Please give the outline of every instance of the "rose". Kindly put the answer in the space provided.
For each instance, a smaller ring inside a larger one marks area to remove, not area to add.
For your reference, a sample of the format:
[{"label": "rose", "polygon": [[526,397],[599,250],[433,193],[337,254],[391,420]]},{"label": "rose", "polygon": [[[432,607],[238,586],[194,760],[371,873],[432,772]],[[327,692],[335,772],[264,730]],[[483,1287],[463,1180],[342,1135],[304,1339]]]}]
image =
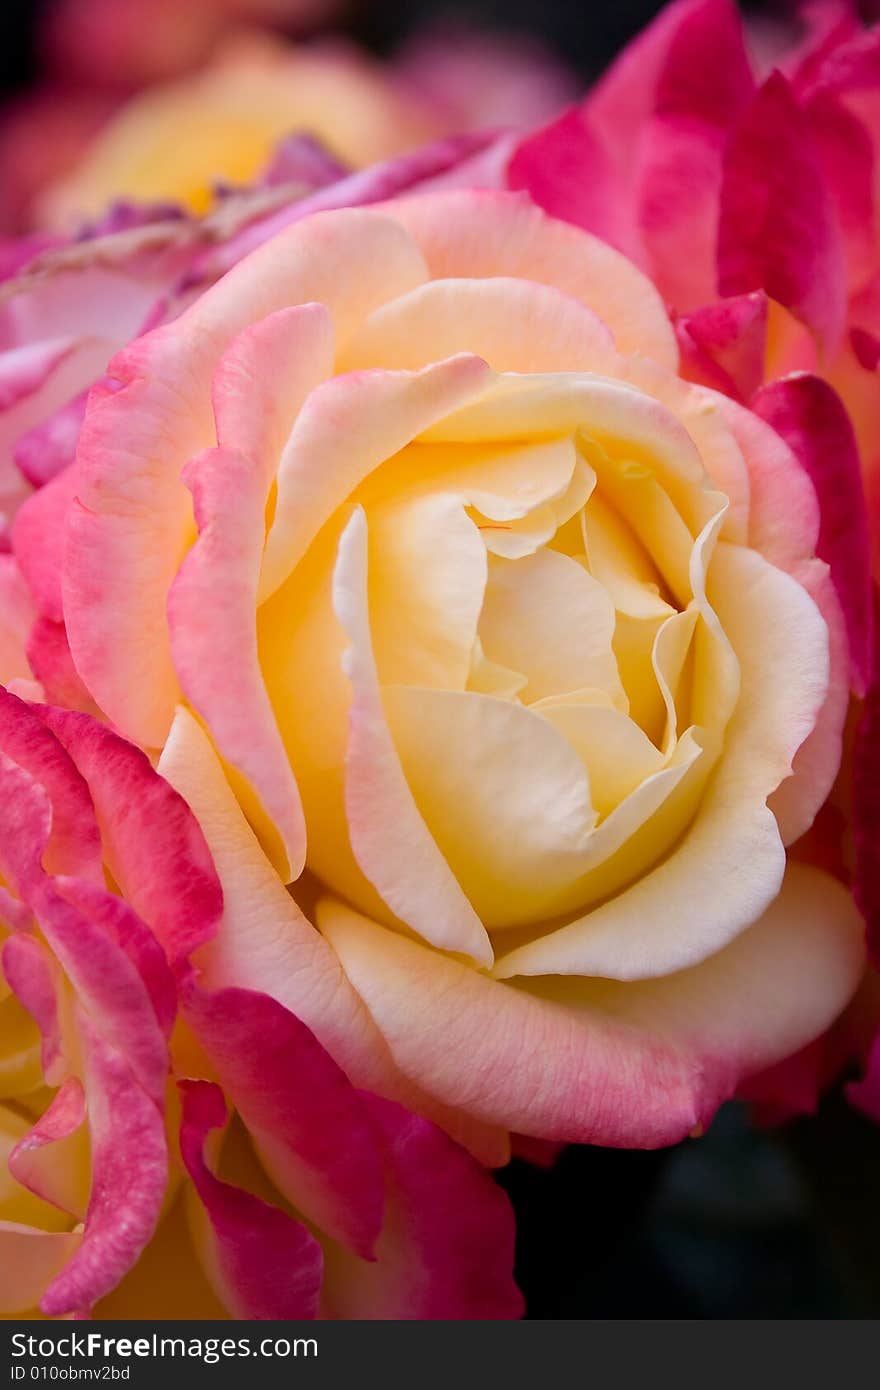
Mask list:
[{"label": "rose", "polygon": [[[0,1134],[9,1171],[0,1189],[0,1311],[7,1315],[75,1315],[299,1318],[322,1317],[510,1317],[520,1310],[510,1273],[512,1233],[506,1201],[483,1171],[429,1123],[353,1087],[304,1026],[276,1001],[243,989],[207,990],[187,961],[190,952],[223,931],[220,885],[190,811],[138,750],[86,716],[27,704],[0,690],[0,926],[3,970]],[[246,861],[249,835],[235,807],[226,818],[227,843]],[[180,1159],[168,1146],[179,1116]],[[341,980],[335,1006],[352,1012]],[[210,1158],[204,1152],[207,1135],[220,1127]],[[225,1092],[237,1120],[228,1128]]]},{"label": "rose", "polygon": [[676,0],[623,52],[582,104],[521,144],[504,173],[509,186],[527,188],[544,208],[610,240],[647,271],[675,312],[686,374],[746,401],[760,385],[795,369],[820,372],[842,396],[856,428],[873,513],[880,514],[880,420],[876,372],[880,349],[880,247],[873,173],[880,147],[877,71],[880,29],[865,28],[848,2],[802,6],[796,24],[777,33],[771,51],[757,64],[751,57],[736,6],[727,0]]},{"label": "rose", "polygon": [[[202,822],[226,893],[229,936],[211,963],[211,985],[258,988],[298,1012],[337,1059],[343,1046],[375,1063],[392,1055],[409,1100],[497,1162],[503,1131],[618,1144],[668,1143],[705,1121],[740,1080],[810,1041],[837,1015],[855,986],[863,962],[858,920],[844,890],[817,871],[785,862],[785,845],[807,828],[836,774],[848,680],[845,635],[826,567],[814,558],[819,513],[809,480],[779,436],[740,406],[677,378],[675,337],[653,287],[612,250],[513,197],[454,194],[309,217],[267,243],[182,315],[121,353],[92,397],[79,443],[76,497],[67,516],[62,609],[79,678],[114,726],[152,750]],[[314,915],[367,1008],[368,1030],[323,1017],[310,967],[292,963],[269,913],[256,913],[215,823],[224,783],[202,724],[279,875]],[[19,548],[23,565],[60,546],[61,531],[47,527]]]},{"label": "rose", "polygon": [[[0,177],[10,209],[21,205],[18,224],[78,229],[84,217],[94,218],[119,197],[146,203],[170,201],[201,213],[214,202],[218,186],[248,184],[259,176],[276,183],[283,177],[300,178],[301,168],[287,173],[285,160],[271,162],[274,147],[289,134],[316,138],[328,152],[325,163],[359,168],[415,148],[428,139],[490,127],[510,126],[522,130],[548,118],[575,94],[572,79],[560,63],[542,51],[476,33],[426,34],[385,66],[338,40],[298,47],[256,31],[237,35],[194,72],[150,87],[121,104],[92,89],[74,105],[68,90],[32,93],[0,130]],[[63,144],[56,136],[60,110],[79,117],[65,127]]]},{"label": "rose", "polygon": [[332,0],[271,0],[195,0],[183,8],[173,0],[130,0],[122,7],[113,0],[55,0],[40,17],[37,47],[41,73],[36,83],[20,96],[5,104],[0,121],[0,222],[7,233],[32,227],[44,190],[71,173],[102,126],[140,88],[175,77],[207,63],[225,35],[244,24],[292,23],[301,33],[329,14]]},{"label": "rose", "polygon": [[65,179],[47,191],[37,221],[74,228],[82,218],[98,216],[113,199],[123,197],[143,202],[168,200],[202,213],[211,205],[217,184],[246,185],[256,178],[268,163],[274,145],[285,135],[303,132],[318,136],[333,156],[350,165],[364,166],[414,148],[442,130],[435,128],[430,109],[401,89],[366,55],[337,41],[297,48],[258,32],[238,35],[203,68],[176,81],[152,87],[128,101],[87,148]]}]

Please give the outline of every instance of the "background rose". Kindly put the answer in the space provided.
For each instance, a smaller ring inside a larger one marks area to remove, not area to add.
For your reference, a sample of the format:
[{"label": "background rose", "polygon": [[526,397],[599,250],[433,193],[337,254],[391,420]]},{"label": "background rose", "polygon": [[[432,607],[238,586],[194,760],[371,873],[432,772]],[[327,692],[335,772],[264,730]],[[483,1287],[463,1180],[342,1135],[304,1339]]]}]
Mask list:
[{"label": "background rose", "polygon": [[36,222],[75,227],[83,217],[95,217],[116,197],[146,202],[169,199],[199,213],[208,210],[219,184],[249,184],[266,168],[274,145],[285,135],[303,132],[319,138],[332,155],[347,165],[364,166],[416,147],[438,133],[429,107],[414,95],[406,95],[369,56],[336,40],[299,49],[263,34],[237,34],[208,66],[173,83],[152,87],[126,104],[89,147],[66,180],[47,191]]},{"label": "background rose", "polygon": [[95,83],[48,82],[11,103],[0,122],[0,188],[6,229],[49,227],[76,230],[121,197],[144,203],[173,201],[198,213],[207,210],[220,190],[249,183],[270,168],[273,149],[284,136],[306,135],[316,140],[345,168],[365,166],[445,135],[486,128],[526,129],[548,118],[578,94],[573,76],[539,44],[463,28],[424,31],[384,63],[350,41],[332,35],[298,46],[264,30],[236,31],[183,75],[147,83],[138,94]]},{"label": "background rose", "polygon": [[[275,1000],[241,989],[209,990],[187,963],[189,953],[223,933],[221,892],[203,838],[185,805],[137,750],[86,716],[27,704],[0,691],[3,976],[2,1137],[9,1170],[0,1192],[1,1310],[6,1314],[127,1316],[252,1317],[513,1317],[520,1307],[511,1276],[512,1226],[506,1200],[483,1171],[431,1124],[352,1086],[303,1025]],[[247,855],[246,830],[232,819],[229,833]],[[344,982],[339,983],[336,1007],[346,1009]],[[107,891],[105,866],[121,892]],[[236,1109],[230,1125],[224,1091]],[[221,1141],[204,1154],[208,1134]]]},{"label": "background rose", "polygon": [[[215,213],[205,218],[185,217],[177,208],[163,204],[143,207],[120,201],[75,238],[43,233],[0,243],[0,547],[8,548],[11,523],[23,498],[62,474],[73,461],[88,388],[99,378],[112,354],[136,334],[177,315],[198,292],[273,232],[278,218],[285,224],[320,208],[375,202],[396,193],[448,181],[469,183],[485,157],[497,164],[495,136],[475,133],[440,141],[407,155],[345,177],[317,146],[305,138],[284,142],[274,161],[271,183],[225,199]],[[41,505],[51,514],[72,481],[72,474],[46,495]],[[50,603],[51,616],[60,617],[59,605]],[[32,511],[31,521],[41,530],[44,524]]]},{"label": "background rose", "polygon": [[[849,664],[833,591],[813,554],[819,517],[809,481],[776,433],[738,407],[675,378],[675,339],[652,286],[610,250],[513,199],[459,195],[394,204],[385,211],[312,216],[268,244],[177,320],[120,355],[91,404],[80,445],[78,498],[70,515],[63,612],[80,676],[112,721],[147,747],[164,744],[181,691],[207,725],[241,801],[284,880],[306,868],[368,916],[325,898],[317,915],[421,1106],[498,1162],[502,1130],[636,1145],[669,1142],[705,1120],[739,1080],[819,1033],[844,1004],[860,973],[859,925],[843,890],[813,871],[785,865],[782,843],[806,829],[836,772]],[[332,1040],[308,1012],[309,972],[284,973],[270,920],[262,920],[258,950],[235,947],[248,933],[237,925],[219,978],[274,994],[306,988],[300,1012],[335,1056],[346,1030]],[[223,848],[210,835],[215,781],[197,724],[179,714],[162,765],[196,811],[219,865]],[[578,867],[596,817],[576,741],[594,773],[599,843],[635,813],[594,908],[580,923],[544,933],[586,904]],[[575,557],[584,541],[572,530],[545,546],[589,496],[591,469],[601,476],[591,576]],[[666,619],[685,640],[659,685],[650,669],[653,639]],[[675,727],[677,671],[688,670],[704,732]],[[640,501],[624,512],[642,531],[622,540],[598,507],[614,510],[634,486]],[[439,483],[414,488],[410,441],[419,436]],[[601,771],[603,742],[632,761],[628,787]],[[492,624],[474,642],[488,541]],[[644,804],[665,785],[672,798],[643,832]],[[370,649],[362,565],[369,558],[371,627],[382,697]],[[555,622],[585,602],[582,624],[560,634]],[[684,659],[691,623],[699,626],[694,676]],[[525,707],[519,661],[544,712]],[[654,734],[656,744],[625,713],[625,694]],[[411,561],[418,535],[428,536],[423,571]],[[468,349],[502,370],[550,375],[498,377]],[[198,538],[192,535],[187,486],[194,495]],[[506,960],[488,977],[492,943]],[[370,1034],[363,1055],[387,1056]]]},{"label": "background rose", "polygon": [[880,29],[865,27],[847,0],[798,7],[797,20],[777,31],[772,51],[756,41],[753,55],[733,0],[676,0],[626,48],[580,106],[523,142],[508,166],[507,177],[513,187],[525,187],[546,209],[604,237],[646,269],[675,313],[686,374],[746,401],[762,383],[796,369],[820,372],[842,396],[856,429],[872,511],[880,505],[877,439],[880,428],[876,371],[880,338],[880,253],[874,173],[880,133],[877,81]]}]

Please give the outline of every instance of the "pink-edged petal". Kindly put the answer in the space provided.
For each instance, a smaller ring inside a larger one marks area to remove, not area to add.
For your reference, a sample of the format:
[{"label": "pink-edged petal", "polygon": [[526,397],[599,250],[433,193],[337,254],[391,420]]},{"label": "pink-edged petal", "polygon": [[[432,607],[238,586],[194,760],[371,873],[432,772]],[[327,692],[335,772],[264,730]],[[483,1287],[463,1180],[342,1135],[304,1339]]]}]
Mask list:
[{"label": "pink-edged petal", "polygon": [[845,725],[850,704],[852,665],[844,617],[839,598],[827,566],[822,561],[812,560],[794,570],[793,574],[814,601],[827,625],[829,648],[829,672],[827,693],[813,728],[794,755],[791,774],[775,790],[768,801],[778,823],[783,842],[789,846],[808,832],[834,786],[841,764]]},{"label": "pink-edged petal", "polygon": [[85,1050],[85,1079],[92,1158],[92,1185],[81,1243],[65,1268],[55,1277],[40,1301],[41,1310],[54,1318],[86,1309],[112,1289],[132,1266],[156,1228],[167,1181],[167,1152],[162,1114],[136,1080],[124,1057],[103,1038],[88,1018],[80,1013],[78,1026]]},{"label": "pink-edged petal", "polygon": [[326,900],[318,908],[318,922],[383,1034],[398,1067],[423,1090],[448,1105],[487,1122],[548,1139],[647,1147],[673,1142],[688,1133],[697,1120],[698,1068],[667,1039],[642,1032],[597,1010],[583,1015],[496,981],[454,959],[367,920],[341,904]]},{"label": "pink-edged petal", "polygon": [[73,336],[21,344],[0,353],[0,412],[5,412],[42,388],[50,376],[79,347],[79,340]]},{"label": "pink-edged petal", "polygon": [[582,228],[638,261],[640,248],[632,203],[619,172],[601,138],[591,125],[588,109],[573,107],[540,129],[524,137],[514,149],[507,167],[507,184],[513,190],[523,190],[546,213]]},{"label": "pink-edged petal", "polygon": [[241,1116],[275,1185],[307,1218],[365,1258],[371,1255],[382,1224],[383,1188],[381,1156],[372,1125],[357,1092],[308,1028],[271,996],[235,988],[207,992],[192,982],[184,991],[185,1016],[215,1068],[220,1082]]},{"label": "pink-edged petal", "polygon": [[388,210],[408,229],[422,252],[433,278],[490,278],[498,275],[525,279],[554,286],[591,309],[610,330],[620,353],[639,352],[675,369],[679,360],[674,332],[658,292],[649,279],[617,251],[598,238],[548,216],[524,194],[485,191],[435,194],[400,201]]},{"label": "pink-edged petal", "polygon": [[59,974],[58,967],[47,950],[35,937],[19,931],[5,941],[2,951],[3,970],[9,986],[36,1023],[41,1035],[41,1061],[44,1078],[49,1085],[58,1084],[62,1081],[65,1068],[64,1043],[58,1005]]},{"label": "pink-edged petal", "polygon": [[260,587],[261,602],[270,596],[286,579],[323,526],[359,484],[380,465],[445,416],[478,396],[491,377],[489,366],[480,358],[464,352],[413,371],[363,370],[332,378],[312,392],[292,431],[278,469],[275,513],[264,551]]},{"label": "pink-edged petal", "polygon": [[44,867],[51,872],[73,873],[97,883],[103,882],[101,843],[89,788],[71,758],[34,710],[8,691],[0,689],[0,750],[29,774],[48,797],[51,808],[51,832]]},{"label": "pink-edged petal", "polygon": [[552,287],[500,275],[486,279],[434,280],[374,312],[348,342],[340,365],[344,369],[371,368],[414,369],[463,351],[476,353],[498,371],[536,372],[605,370],[614,359],[613,337],[598,317],[579,302]]},{"label": "pink-edged petal", "polygon": [[635,983],[582,979],[497,982],[363,918],[339,904],[324,902],[319,921],[388,1041],[398,1065],[428,1091],[475,1114],[536,1137],[647,1148],[677,1140],[708,1119],[742,1079],[805,1045],[830,1025],[856,989],[865,963],[861,923],[847,890],[819,871],[792,863],[781,892],[762,918],[727,947],[696,966],[659,979]]},{"label": "pink-edged petal", "polygon": [[177,1010],[177,996],[174,978],[161,945],[126,902],[103,887],[68,878],[55,878],[56,886],[66,900],[96,923],[121,949],[133,964],[150,998],[159,1027],[166,1037],[170,1036]]},{"label": "pink-edged petal", "polygon": [[837,349],[844,324],[846,291],[842,238],[832,198],[800,109],[784,77],[777,72],[769,77],[737,125],[725,153],[718,246],[719,287],[723,295],[734,295],[762,289],[808,325],[829,355]]},{"label": "pink-edged petal", "polygon": [[52,810],[49,798],[30,773],[0,751],[0,870],[0,874],[19,897],[31,903],[32,892],[40,885],[44,872],[41,862],[48,846],[52,822]]},{"label": "pink-edged petal", "polygon": [[86,715],[41,706],[37,711],[65,748],[88,785],[100,825],[108,864],[131,906],[156,935],[173,965],[213,935],[222,907],[222,893],[204,837],[184,800],[152,767],[144,753]]},{"label": "pink-edged petal", "polygon": [[206,836],[224,892],[224,910],[216,935],[198,954],[202,983],[212,988],[235,986],[265,994],[278,1001],[310,1029],[356,1085],[381,1093],[432,1117],[491,1166],[502,1166],[509,1154],[503,1131],[463,1121],[460,1113],[421,1094],[394,1066],[384,1040],[342,970],[338,958],[284,888],[243,815],[207,736],[191,714],[180,708],[160,762],[160,769],[192,807]]},{"label": "pink-edged petal", "polygon": [[324,1306],[335,1318],[376,1319],[482,1320],[516,1319],[523,1313],[523,1299],[513,1280],[514,1218],[507,1197],[475,1160],[428,1121],[376,1096],[363,1097],[383,1140],[386,1171],[386,1214],[374,1264],[368,1265],[340,1251],[328,1255]]},{"label": "pink-edged petal", "polygon": [[688,378],[724,392],[746,403],[760,385],[763,378],[767,327],[767,298],[761,290],[706,305],[678,318],[676,325],[682,356],[682,373]]},{"label": "pink-edged petal", "polygon": [[184,1100],[179,1143],[183,1160],[203,1206],[208,1221],[210,1247],[206,1254],[206,1272],[217,1294],[233,1316],[240,1319],[285,1320],[313,1319],[316,1315],[324,1262],[320,1245],[299,1222],[250,1193],[220,1180],[208,1168],[203,1153],[207,1133],[224,1125],[227,1117],[223,1094],[216,1085],[196,1080],[178,1083]]},{"label": "pink-edged petal", "polygon": [[[62,875],[50,878],[43,867],[53,811],[45,791],[24,769],[0,754],[3,795],[0,799],[0,868],[30,906],[47,942],[85,1008],[105,1034],[128,1059],[144,1088],[155,1097],[162,1096],[167,1068],[167,1053],[151,997],[138,969],[143,953],[132,950],[137,966],[100,917],[113,910],[114,899],[102,885]],[[49,1011],[44,999],[48,986],[44,972],[36,981],[41,1014]],[[58,1025],[49,1022],[49,1036],[54,1040]],[[79,897],[86,906],[84,911],[73,903]],[[6,944],[15,951],[15,941]]]},{"label": "pink-edged petal", "polygon": [[78,471],[74,463],[30,497],[19,510],[14,522],[12,536],[13,550],[39,612],[55,622],[63,620],[62,576],[61,565],[67,516],[78,488]]},{"label": "pink-edged petal", "polygon": [[88,1189],[83,1190],[80,1178],[89,1169],[82,1163],[84,1135],[82,1129],[86,1116],[85,1094],[79,1078],[69,1077],[58,1090],[47,1109],[26,1136],[17,1143],[10,1153],[8,1163],[11,1174],[20,1183],[41,1198],[81,1219],[85,1213],[88,1197]]},{"label": "pink-edged petal", "polygon": [[87,393],[82,393],[19,437],[14,448],[14,460],[25,478],[36,488],[43,487],[73,463],[78,439],[85,412]]},{"label": "pink-edged petal", "polygon": [[0,1315],[11,1316],[29,1313],[39,1305],[42,1295],[55,1276],[74,1255],[82,1237],[76,1232],[50,1232],[0,1220]]},{"label": "pink-edged petal", "polygon": [[839,397],[823,379],[804,373],[786,377],[763,388],[752,403],[752,409],[775,429],[791,448],[814,485],[819,501],[821,519],[816,553],[828,563],[845,617],[852,666],[853,686],[857,694],[864,695],[870,680],[873,660],[873,619],[869,528],[858,449],[850,420]]},{"label": "pink-edged petal", "polygon": [[[367,598],[367,522],[362,508],[355,510],[340,540],[333,585],[335,611],[351,644],[342,660],[352,686],[345,782],[345,807],[352,850],[361,869],[395,914],[438,947],[468,955],[482,964],[490,964],[494,956],[486,931],[453,874],[423,818],[407,782],[385,718],[372,649]],[[385,827],[395,826],[393,851]]]},{"label": "pink-edged petal", "polygon": [[[853,892],[866,921],[868,948],[874,965],[880,965],[880,679],[876,677],[867,692],[856,728],[852,758],[853,780],[852,828],[855,856]],[[875,606],[875,660],[880,654],[876,650],[877,637],[880,629]]]},{"label": "pink-edged petal", "polygon": [[340,337],[376,306],[426,279],[423,259],[403,230],[387,217],[351,209],[328,218],[316,217],[288,229],[249,256],[191,306],[181,318],[137,340],[112,361],[104,384],[92,391],[78,449],[80,489],[69,515],[64,580],[64,613],[76,665],[93,696],[119,729],[144,746],[162,746],[179,696],[166,618],[167,594],[191,538],[191,500],[180,476],[186,461],[217,442],[211,394],[213,375],[230,341],[253,322],[291,304],[319,301],[327,306]]},{"label": "pink-edged petal", "polygon": [[778,432],[768,425],[754,412],[723,396],[716,396],[716,403],[745,459],[749,483],[748,544],[772,564],[791,573],[816,554],[821,519],[816,490],[795,454]]},{"label": "pink-edged petal", "polygon": [[412,152],[358,171],[307,198],[290,200],[277,212],[248,226],[217,248],[211,248],[195,266],[193,276],[212,280],[240,262],[243,257],[292,224],[309,219],[317,212],[363,207],[399,197],[412,190],[432,186],[433,180],[454,179],[461,173],[464,187],[474,186],[469,180],[474,161],[479,163],[482,153],[491,153],[500,140],[494,131],[477,131],[453,135]]},{"label": "pink-edged petal", "polygon": [[40,683],[45,701],[88,714],[97,715],[97,710],[74,665],[64,624],[40,615],[35,621],[27,641],[27,658],[33,677]]},{"label": "pink-edged petal", "polygon": [[315,303],[281,309],[250,326],[233,339],[220,361],[214,376],[212,391],[219,447],[239,451],[254,462],[262,489],[267,493],[282,449],[301,406],[312,389],[333,373],[333,325],[326,307]]},{"label": "pink-edged petal", "polygon": [[[53,888],[47,882],[40,891],[33,893],[35,914],[47,941],[66,974],[90,1023],[126,1060],[126,1065],[141,1087],[158,1104],[163,1096],[168,1068],[167,1050],[150,991],[128,953],[120,946],[94,911],[94,898],[102,895],[75,881],[59,878]],[[81,897],[90,904],[88,912],[61,895],[67,889],[71,900]],[[107,904],[112,902],[111,894],[106,895]]]},{"label": "pink-edged petal", "polygon": [[299,793],[263,680],[257,646],[256,607],[265,532],[265,511],[268,480],[260,477],[260,466],[244,455],[226,448],[200,454],[188,464],[183,476],[193,494],[199,537],[180,569],[169,594],[168,613],[172,650],[183,693],[210,730],[220,754],[244,786],[246,803],[264,840],[268,841],[285,883],[300,876],[306,858],[306,827]]}]

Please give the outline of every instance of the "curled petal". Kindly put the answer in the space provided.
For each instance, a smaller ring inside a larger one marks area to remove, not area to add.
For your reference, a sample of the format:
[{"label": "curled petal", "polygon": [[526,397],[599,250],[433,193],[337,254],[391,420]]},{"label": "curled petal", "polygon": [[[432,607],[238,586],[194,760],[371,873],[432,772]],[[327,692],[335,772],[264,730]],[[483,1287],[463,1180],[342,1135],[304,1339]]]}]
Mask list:
[{"label": "curled petal", "polygon": [[386,1170],[386,1214],[374,1264],[367,1264],[339,1251],[329,1254],[325,1303],[337,1318],[462,1320],[519,1318],[524,1304],[512,1276],[514,1236],[513,1213],[504,1194],[485,1170],[435,1126],[390,1102],[366,1095],[364,1101],[383,1139]]},{"label": "curled petal", "polygon": [[183,1161],[197,1191],[208,1222],[207,1241],[202,1241],[205,1270],[216,1292],[233,1316],[241,1319],[286,1320],[312,1319],[316,1316],[323,1266],[321,1246],[298,1221],[257,1197],[216,1177],[203,1158],[206,1135],[226,1122],[226,1107],[219,1087],[203,1081],[179,1082],[183,1100],[180,1145]]},{"label": "curled petal", "polygon": [[136,1079],[122,1055],[103,1038],[82,1013],[77,1022],[85,1047],[85,1083],[92,1150],[92,1184],[82,1241],[64,1269],[52,1280],[40,1301],[42,1311],[53,1318],[86,1310],[114,1287],[135,1262],[157,1225],[167,1179],[167,1153],[162,1115]]}]

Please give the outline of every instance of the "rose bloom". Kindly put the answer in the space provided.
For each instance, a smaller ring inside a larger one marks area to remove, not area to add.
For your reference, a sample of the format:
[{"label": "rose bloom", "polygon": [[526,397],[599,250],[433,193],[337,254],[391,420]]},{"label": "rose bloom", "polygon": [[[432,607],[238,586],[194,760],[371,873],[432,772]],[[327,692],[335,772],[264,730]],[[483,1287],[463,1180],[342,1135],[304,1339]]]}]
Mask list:
[{"label": "rose bloom", "polygon": [[880,399],[876,371],[880,353],[880,240],[875,173],[880,147],[880,27],[865,28],[850,0],[829,0],[801,6],[792,22],[775,32],[771,46],[762,30],[751,45],[732,0],[676,0],[625,50],[580,105],[523,143],[504,174],[510,186],[527,188],[546,209],[604,237],[647,271],[674,314],[686,374],[748,402],[759,385],[795,370],[818,371],[840,393],[855,426],[872,512],[880,515]]},{"label": "rose bloom", "polygon": [[[0,1139],[5,1163],[0,1198],[0,1314],[19,1317],[180,1318],[501,1318],[518,1316],[522,1304],[510,1274],[514,1231],[506,1199],[484,1170],[433,1125],[353,1085],[302,1023],[276,1000],[241,988],[209,989],[202,976],[227,931],[219,882],[200,831],[187,807],[138,750],[86,715],[34,705],[0,690],[0,986]],[[260,874],[260,856],[230,792],[216,798],[213,828],[235,859],[252,906],[274,890],[285,902],[275,920],[325,983],[334,1009],[346,1015],[354,1039],[362,1011],[327,947],[303,936],[291,899]]]},{"label": "rose bloom", "polygon": [[218,183],[247,184],[267,165],[273,146],[290,131],[318,135],[331,153],[348,164],[362,166],[421,145],[434,132],[421,102],[398,93],[377,64],[355,49],[335,41],[300,49],[256,32],[237,35],[203,68],[172,82],[151,87],[127,102],[89,145],[66,178],[46,191],[36,221],[64,226],[98,214],[117,196],[143,202],[169,200],[201,213],[210,206]]},{"label": "rose bloom", "polygon": [[236,32],[197,69],[173,80],[156,83],[119,105],[118,95],[88,87],[55,89],[49,83],[11,108],[0,130],[0,179],[11,225],[75,229],[119,197],[146,203],[169,200],[199,213],[213,204],[219,187],[247,185],[265,170],[276,183],[279,171],[271,163],[273,148],[289,133],[316,136],[336,162],[355,169],[415,148],[432,138],[487,127],[527,128],[547,119],[576,95],[573,80],[562,64],[541,48],[472,31],[450,34],[426,32],[386,65],[338,38],[296,46],[263,32]]},{"label": "rose bloom", "polygon": [[[785,854],[809,827],[836,776],[852,663],[839,595],[816,551],[822,518],[809,475],[777,431],[738,402],[679,377],[676,333],[652,283],[608,245],[542,214],[523,194],[451,192],[396,199],[376,208],[284,212],[297,217],[172,319],[119,353],[90,397],[74,466],[22,506],[12,539],[41,621],[53,620],[57,671],[66,670],[66,702],[93,703],[119,732],[149,751],[199,819],[224,889],[226,932],[203,977],[206,987],[261,991],[298,1016],[351,1076],[438,1123],[490,1163],[504,1162],[509,1134],[644,1147],[672,1142],[703,1125],[743,1081],[819,1036],[846,1005],[863,971],[862,925],[847,891],[829,875]],[[224,828],[230,787],[262,847],[247,857]],[[328,960],[353,989],[359,1013],[338,1004]],[[273,221],[220,250],[222,263]]]}]

